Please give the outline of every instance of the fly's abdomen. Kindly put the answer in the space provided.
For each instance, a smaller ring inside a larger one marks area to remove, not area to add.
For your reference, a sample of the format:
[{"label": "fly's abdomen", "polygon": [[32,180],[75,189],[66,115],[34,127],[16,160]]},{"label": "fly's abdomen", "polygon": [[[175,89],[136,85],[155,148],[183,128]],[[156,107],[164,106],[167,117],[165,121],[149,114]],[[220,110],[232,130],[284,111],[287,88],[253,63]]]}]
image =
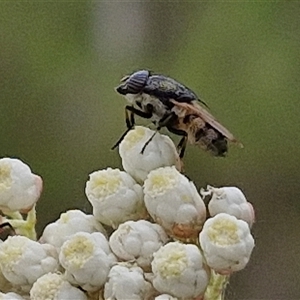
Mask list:
[{"label": "fly's abdomen", "polygon": [[188,139],[190,143],[198,146],[202,149],[210,153],[215,156],[225,156],[228,149],[227,143],[227,139],[222,134],[212,127],[206,122],[197,116],[190,116],[188,123],[186,127],[186,131],[188,135]]}]

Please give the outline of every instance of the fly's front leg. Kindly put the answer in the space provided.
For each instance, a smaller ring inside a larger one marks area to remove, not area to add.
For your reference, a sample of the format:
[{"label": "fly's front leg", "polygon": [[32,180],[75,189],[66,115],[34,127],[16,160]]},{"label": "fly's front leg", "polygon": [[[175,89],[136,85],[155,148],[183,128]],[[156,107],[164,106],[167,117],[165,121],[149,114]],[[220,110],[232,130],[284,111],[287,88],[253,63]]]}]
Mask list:
[{"label": "fly's front leg", "polygon": [[114,149],[120,144],[128,132],[134,127],[135,123],[134,115],[136,114],[137,115],[144,118],[150,118],[152,117],[152,113],[144,112],[137,109],[132,106],[126,106],[125,109],[125,118],[127,129],[122,135],[111,149],[113,150]]},{"label": "fly's front leg", "polygon": [[161,128],[167,126],[167,124],[171,124],[169,123],[174,121],[173,120],[177,117],[176,116],[172,111],[172,113],[165,115],[159,122],[155,132],[153,134],[147,141],[144,145],[141,151],[141,153],[142,155],[148,145],[152,140],[158,131],[160,131]]},{"label": "fly's front leg", "polygon": [[125,118],[127,129],[121,136],[113,146],[111,149],[113,150],[114,149],[119,145],[126,135],[133,127],[135,122],[134,118],[134,114],[130,111],[128,110],[128,106],[126,106],[125,109]]},{"label": "fly's front leg", "polygon": [[131,106],[126,106],[125,109],[125,119],[127,127],[127,129],[131,129],[133,128],[135,124],[134,113],[127,108]]}]

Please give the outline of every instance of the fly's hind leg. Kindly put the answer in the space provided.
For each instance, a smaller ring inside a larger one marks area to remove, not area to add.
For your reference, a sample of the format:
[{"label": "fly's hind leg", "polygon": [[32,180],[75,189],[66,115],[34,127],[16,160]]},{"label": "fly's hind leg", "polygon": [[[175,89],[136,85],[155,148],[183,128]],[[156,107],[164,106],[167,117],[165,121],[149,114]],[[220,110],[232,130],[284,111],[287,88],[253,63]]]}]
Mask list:
[{"label": "fly's hind leg", "polygon": [[177,146],[177,150],[179,154],[180,159],[182,159],[184,155],[187,143],[187,134],[186,132],[182,130],[176,129],[170,126],[167,126],[167,129],[171,132],[177,135],[183,136],[182,137]]},{"label": "fly's hind leg", "polygon": [[177,146],[177,150],[179,154],[180,159],[182,159],[184,155],[186,149],[187,141],[187,135],[185,136],[183,136]]},{"label": "fly's hind leg", "polygon": [[135,123],[134,115],[136,114],[137,115],[144,118],[150,118],[152,117],[152,113],[148,113],[141,111],[137,109],[132,106],[126,106],[125,109],[125,118],[127,129],[121,136],[111,149],[113,150],[114,149],[120,144],[128,132],[134,127]]}]

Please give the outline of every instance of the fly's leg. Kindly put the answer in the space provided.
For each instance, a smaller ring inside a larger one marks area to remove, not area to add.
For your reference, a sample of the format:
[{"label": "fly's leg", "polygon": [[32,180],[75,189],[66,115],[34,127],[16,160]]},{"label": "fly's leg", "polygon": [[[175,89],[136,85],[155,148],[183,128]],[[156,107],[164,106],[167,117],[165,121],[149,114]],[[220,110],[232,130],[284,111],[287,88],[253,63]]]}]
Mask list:
[{"label": "fly's leg", "polygon": [[167,129],[171,132],[177,135],[183,136],[182,137],[180,141],[177,146],[177,150],[179,154],[179,157],[182,159],[184,155],[187,143],[187,134],[186,132],[182,130],[176,129],[170,126],[167,126]]},{"label": "fly's leg", "polygon": [[132,129],[135,124],[135,122],[134,113],[127,108],[129,107],[125,107],[125,117],[127,129]]},{"label": "fly's leg", "polygon": [[126,135],[133,127],[135,123],[134,116],[133,112],[129,111],[127,105],[125,108],[125,118],[127,129],[121,136],[118,140],[113,146],[111,149],[113,150],[114,149],[119,145]]},{"label": "fly's leg", "polygon": [[152,136],[150,137],[144,145],[140,153],[143,154],[146,148],[152,140],[158,131],[160,131],[161,128],[167,126],[167,124],[168,124],[173,121],[174,118],[176,118],[176,116],[173,112],[170,114],[168,114],[162,118],[159,122],[159,124]]},{"label": "fly's leg", "polygon": [[183,136],[177,146],[177,150],[179,154],[180,159],[182,159],[184,155],[186,149],[187,141],[187,136],[184,136],[184,138]]},{"label": "fly's leg", "polygon": [[144,112],[137,109],[132,106],[126,106],[125,109],[125,118],[127,129],[121,136],[111,149],[113,150],[114,149],[120,144],[128,132],[134,127],[135,123],[134,115],[136,114],[137,115],[143,118],[147,118],[148,119],[152,117],[152,113]]},{"label": "fly's leg", "polygon": [[140,153],[143,154],[146,148],[152,140],[156,134],[160,129],[159,126],[154,133],[152,135],[147,141],[144,145]]}]

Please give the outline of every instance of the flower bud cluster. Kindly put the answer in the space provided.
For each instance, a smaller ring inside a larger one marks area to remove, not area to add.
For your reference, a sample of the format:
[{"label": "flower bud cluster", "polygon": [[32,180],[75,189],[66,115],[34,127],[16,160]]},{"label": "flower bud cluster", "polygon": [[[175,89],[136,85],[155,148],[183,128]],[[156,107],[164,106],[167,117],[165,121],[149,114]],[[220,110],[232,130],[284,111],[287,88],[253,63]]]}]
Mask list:
[{"label": "flower bud cluster", "polygon": [[[254,240],[250,231],[254,221],[254,210],[241,191],[235,187],[214,188],[210,186],[198,192],[193,182],[181,173],[181,164],[175,147],[170,138],[143,127],[136,127],[127,134],[120,145],[119,150],[124,170],[108,168],[92,172],[86,184],[85,193],[93,209],[93,215],[88,215],[79,210],[71,210],[62,213],[56,221],[47,225],[38,241],[32,240],[29,234],[11,236],[0,243],[0,290],[4,292],[0,296],[4,299],[76,299],[90,300],[95,299],[120,300],[135,299],[139,300],[214,299],[223,294],[223,286],[216,286],[214,279],[219,275],[217,282],[224,284],[229,274],[244,269],[250,258],[254,245]],[[42,182],[40,177],[31,173],[30,168],[18,160],[7,158],[0,160],[0,203],[3,214],[2,222],[8,222],[24,233],[36,220],[33,206],[41,194]],[[202,197],[211,197],[207,208]],[[19,212],[28,212],[26,221]]]}]

